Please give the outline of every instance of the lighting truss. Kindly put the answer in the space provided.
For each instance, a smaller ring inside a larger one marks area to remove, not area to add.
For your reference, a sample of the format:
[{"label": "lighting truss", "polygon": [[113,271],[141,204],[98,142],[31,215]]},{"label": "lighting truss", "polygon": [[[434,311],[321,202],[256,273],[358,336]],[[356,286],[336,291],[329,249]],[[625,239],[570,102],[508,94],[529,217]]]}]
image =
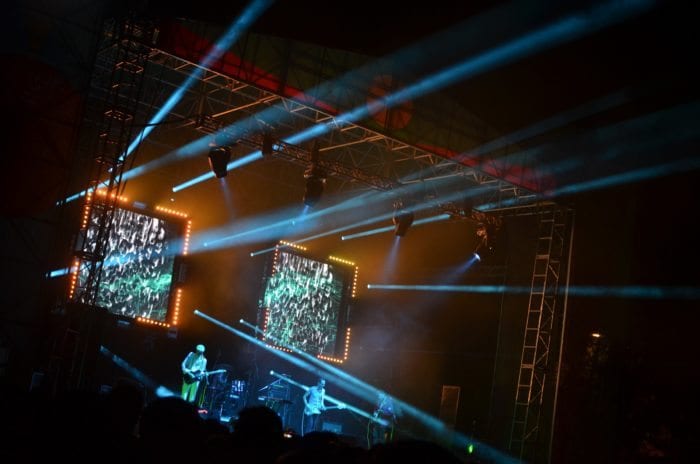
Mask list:
[{"label": "lighting truss", "polygon": [[[307,149],[281,141],[286,137],[320,123],[329,124],[332,129],[318,138],[321,156],[320,165],[330,176],[339,181],[338,189],[357,190],[358,184],[382,191],[389,191],[412,182],[423,182],[425,198],[436,199],[446,194],[445,189],[432,179],[457,178],[458,189],[464,190],[477,186],[482,187],[482,201],[499,205],[528,203],[536,197],[534,193],[520,187],[487,175],[475,169],[436,155],[411,144],[388,136],[358,124],[338,123],[335,115],[301,103],[211,70],[205,70],[199,82],[186,92],[181,102],[169,116],[169,120],[181,122],[165,128],[163,135],[172,130],[188,127],[202,134],[212,134],[217,130],[227,131],[234,124],[238,124],[233,137],[240,143],[254,150],[262,149],[262,133],[273,128],[275,141],[273,155],[283,160],[304,166],[308,165],[310,154]],[[154,48],[147,67],[145,95],[154,92],[161,94],[164,101],[198,65]],[[275,116],[268,122],[260,118],[264,109]],[[439,206],[448,212],[455,213],[456,209]],[[154,104],[143,102],[143,110]]]}]

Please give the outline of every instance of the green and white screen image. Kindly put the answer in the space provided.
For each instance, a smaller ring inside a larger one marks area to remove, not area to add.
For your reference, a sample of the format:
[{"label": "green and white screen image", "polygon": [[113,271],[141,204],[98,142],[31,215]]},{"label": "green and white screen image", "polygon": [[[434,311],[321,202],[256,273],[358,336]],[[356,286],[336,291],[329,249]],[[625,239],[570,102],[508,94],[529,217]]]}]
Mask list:
[{"label": "green and white screen image", "polygon": [[268,318],[265,332],[265,336],[276,345],[295,348],[313,355],[335,356],[341,311],[348,272],[340,266],[316,260],[286,251],[281,251],[273,265],[273,272],[267,282],[261,307],[268,309]]},{"label": "green and white screen image", "polygon": [[[143,317],[162,322],[166,321],[169,306],[175,261],[175,257],[182,245],[183,223],[164,219],[117,207],[114,213],[100,278],[100,283],[96,305],[116,315],[132,318]],[[87,238],[90,249],[94,249],[98,217],[93,208],[87,232]],[[87,276],[87,270],[81,265],[79,285],[83,285]]]}]

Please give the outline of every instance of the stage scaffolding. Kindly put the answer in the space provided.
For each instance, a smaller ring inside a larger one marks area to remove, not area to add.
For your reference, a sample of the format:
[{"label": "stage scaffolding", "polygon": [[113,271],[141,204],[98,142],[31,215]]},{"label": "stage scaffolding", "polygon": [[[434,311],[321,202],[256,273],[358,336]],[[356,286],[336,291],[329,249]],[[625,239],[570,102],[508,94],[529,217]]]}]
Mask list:
[{"label": "stage scaffolding", "polygon": [[[105,188],[107,201],[100,211],[97,247],[88,247],[84,228],[75,245],[86,276],[77,289],[75,299],[86,308],[57,343],[57,357],[74,386],[84,386],[89,340],[95,340],[96,321],[89,314],[96,301],[106,240],[125,164],[121,156],[132,141],[136,119],[145,122],[196,69],[202,71],[196,83],[185,90],[181,102],[170,112],[168,124],[156,129],[145,143],[161,145],[165,154],[177,148],[169,135],[185,128],[204,134],[221,134],[233,143],[261,150],[272,140],[271,156],[306,167],[311,161],[311,149],[285,142],[283,138],[322,123],[330,129],[318,137],[322,167],[340,183],[340,190],[376,189],[389,192],[418,181],[425,185],[424,199],[436,199],[437,208],[474,221],[496,223],[511,215],[537,215],[539,231],[532,273],[510,437],[510,451],[534,463],[547,461],[556,406],[556,393],[564,326],[574,211],[547,201],[506,174],[518,167],[507,163],[516,157],[507,156],[476,167],[461,162],[459,158],[442,156],[411,140],[418,138],[359,122],[347,122],[314,99],[294,99],[283,91],[288,85],[325,81],[352,69],[342,52],[320,49],[306,53],[322,53],[326,60],[315,70],[303,69],[290,55],[294,44],[250,35],[235,45],[242,59],[234,74],[223,69],[203,69],[189,56],[183,56],[159,46],[156,27],[131,20],[109,23],[97,61],[90,103],[101,121],[95,137],[95,154],[89,189]],[[489,204],[488,213],[475,211],[453,201],[439,201],[441,196],[477,188],[479,193],[472,198],[475,205]],[[261,86],[257,76],[246,73],[260,60],[282,79],[277,90]],[[450,127],[467,127],[476,146],[496,136],[472,119],[469,125],[451,121]],[[427,121],[421,128],[440,127],[452,112],[435,110],[415,116]],[[274,127],[255,115],[273,107],[276,115]],[[446,191],[429,180],[451,178],[458,180]],[[348,93],[365,82],[348,82]],[[426,130],[417,135],[432,137]]]},{"label": "stage scaffolding", "polygon": [[[74,388],[85,388],[91,380],[89,374],[98,352],[101,317],[95,310],[103,265],[115,208],[120,192],[122,177],[127,159],[126,152],[132,140],[135,126],[144,124],[137,115],[139,102],[142,97],[145,65],[151,53],[157,32],[153,23],[128,17],[106,21],[95,61],[90,91],[82,130],[87,132],[93,156],[87,184],[83,193],[90,203],[93,217],[97,218],[96,227],[90,228],[85,217],[77,234],[73,248],[75,255],[72,270],[75,283],[61,311],[66,317],[53,342],[51,361],[49,369],[55,382]],[[89,201],[99,193],[101,198],[97,201]]]},{"label": "stage scaffolding", "polygon": [[556,402],[566,317],[567,295],[571,258],[571,251],[574,229],[574,210],[554,204],[532,210],[537,219],[538,231],[524,332],[515,396],[509,448],[513,454],[528,462],[550,462],[551,444],[556,411]]}]

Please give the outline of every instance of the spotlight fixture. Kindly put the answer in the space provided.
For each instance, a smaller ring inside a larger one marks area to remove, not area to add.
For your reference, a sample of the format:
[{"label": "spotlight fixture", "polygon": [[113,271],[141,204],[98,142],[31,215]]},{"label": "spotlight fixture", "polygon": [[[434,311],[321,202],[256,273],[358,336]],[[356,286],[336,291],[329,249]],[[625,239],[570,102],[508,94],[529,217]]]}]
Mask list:
[{"label": "spotlight fixture", "polygon": [[326,182],[326,173],[320,168],[315,165],[312,165],[305,171],[304,176],[306,180],[306,186],[303,201],[304,205],[311,207],[315,206],[321,198]]},{"label": "spotlight fixture", "polygon": [[316,141],[312,147],[310,157],[311,163],[304,173],[306,184],[303,202],[305,206],[312,208],[319,201],[325,186],[327,174],[319,165],[320,153],[318,141]]},{"label": "spotlight fixture", "polygon": [[412,224],[414,219],[414,213],[406,208],[404,206],[402,201],[396,201],[394,204],[395,211],[393,216],[392,221],[395,226],[395,235],[399,237],[403,237]]},{"label": "spotlight fixture", "polygon": [[227,176],[227,166],[231,158],[231,151],[229,146],[217,146],[211,148],[208,156],[210,168],[215,174],[218,179]]},{"label": "spotlight fixture", "polygon": [[272,135],[266,132],[263,136],[261,151],[262,157],[270,157],[273,153],[273,140]]},{"label": "spotlight fixture", "polygon": [[468,197],[463,198],[461,204],[461,212],[462,216],[466,217],[470,217],[473,209],[474,209],[474,200],[473,198],[468,196]]}]

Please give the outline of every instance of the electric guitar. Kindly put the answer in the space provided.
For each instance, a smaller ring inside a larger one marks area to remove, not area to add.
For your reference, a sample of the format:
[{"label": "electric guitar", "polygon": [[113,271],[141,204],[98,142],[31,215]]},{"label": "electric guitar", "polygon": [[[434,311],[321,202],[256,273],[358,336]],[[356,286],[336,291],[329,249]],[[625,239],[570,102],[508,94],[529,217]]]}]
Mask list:
[{"label": "electric guitar", "polygon": [[183,375],[183,381],[188,384],[190,384],[194,382],[199,381],[203,378],[208,376],[226,372],[226,369],[218,369],[220,370],[208,371],[202,371],[196,370],[198,371],[184,372]]},{"label": "electric guitar", "polygon": [[307,416],[317,414],[321,414],[321,412],[329,410],[336,409],[342,410],[346,408],[346,405],[342,404],[338,404],[337,406],[333,406],[327,407],[326,408],[322,410],[318,407],[307,405],[305,406],[304,413]]}]

